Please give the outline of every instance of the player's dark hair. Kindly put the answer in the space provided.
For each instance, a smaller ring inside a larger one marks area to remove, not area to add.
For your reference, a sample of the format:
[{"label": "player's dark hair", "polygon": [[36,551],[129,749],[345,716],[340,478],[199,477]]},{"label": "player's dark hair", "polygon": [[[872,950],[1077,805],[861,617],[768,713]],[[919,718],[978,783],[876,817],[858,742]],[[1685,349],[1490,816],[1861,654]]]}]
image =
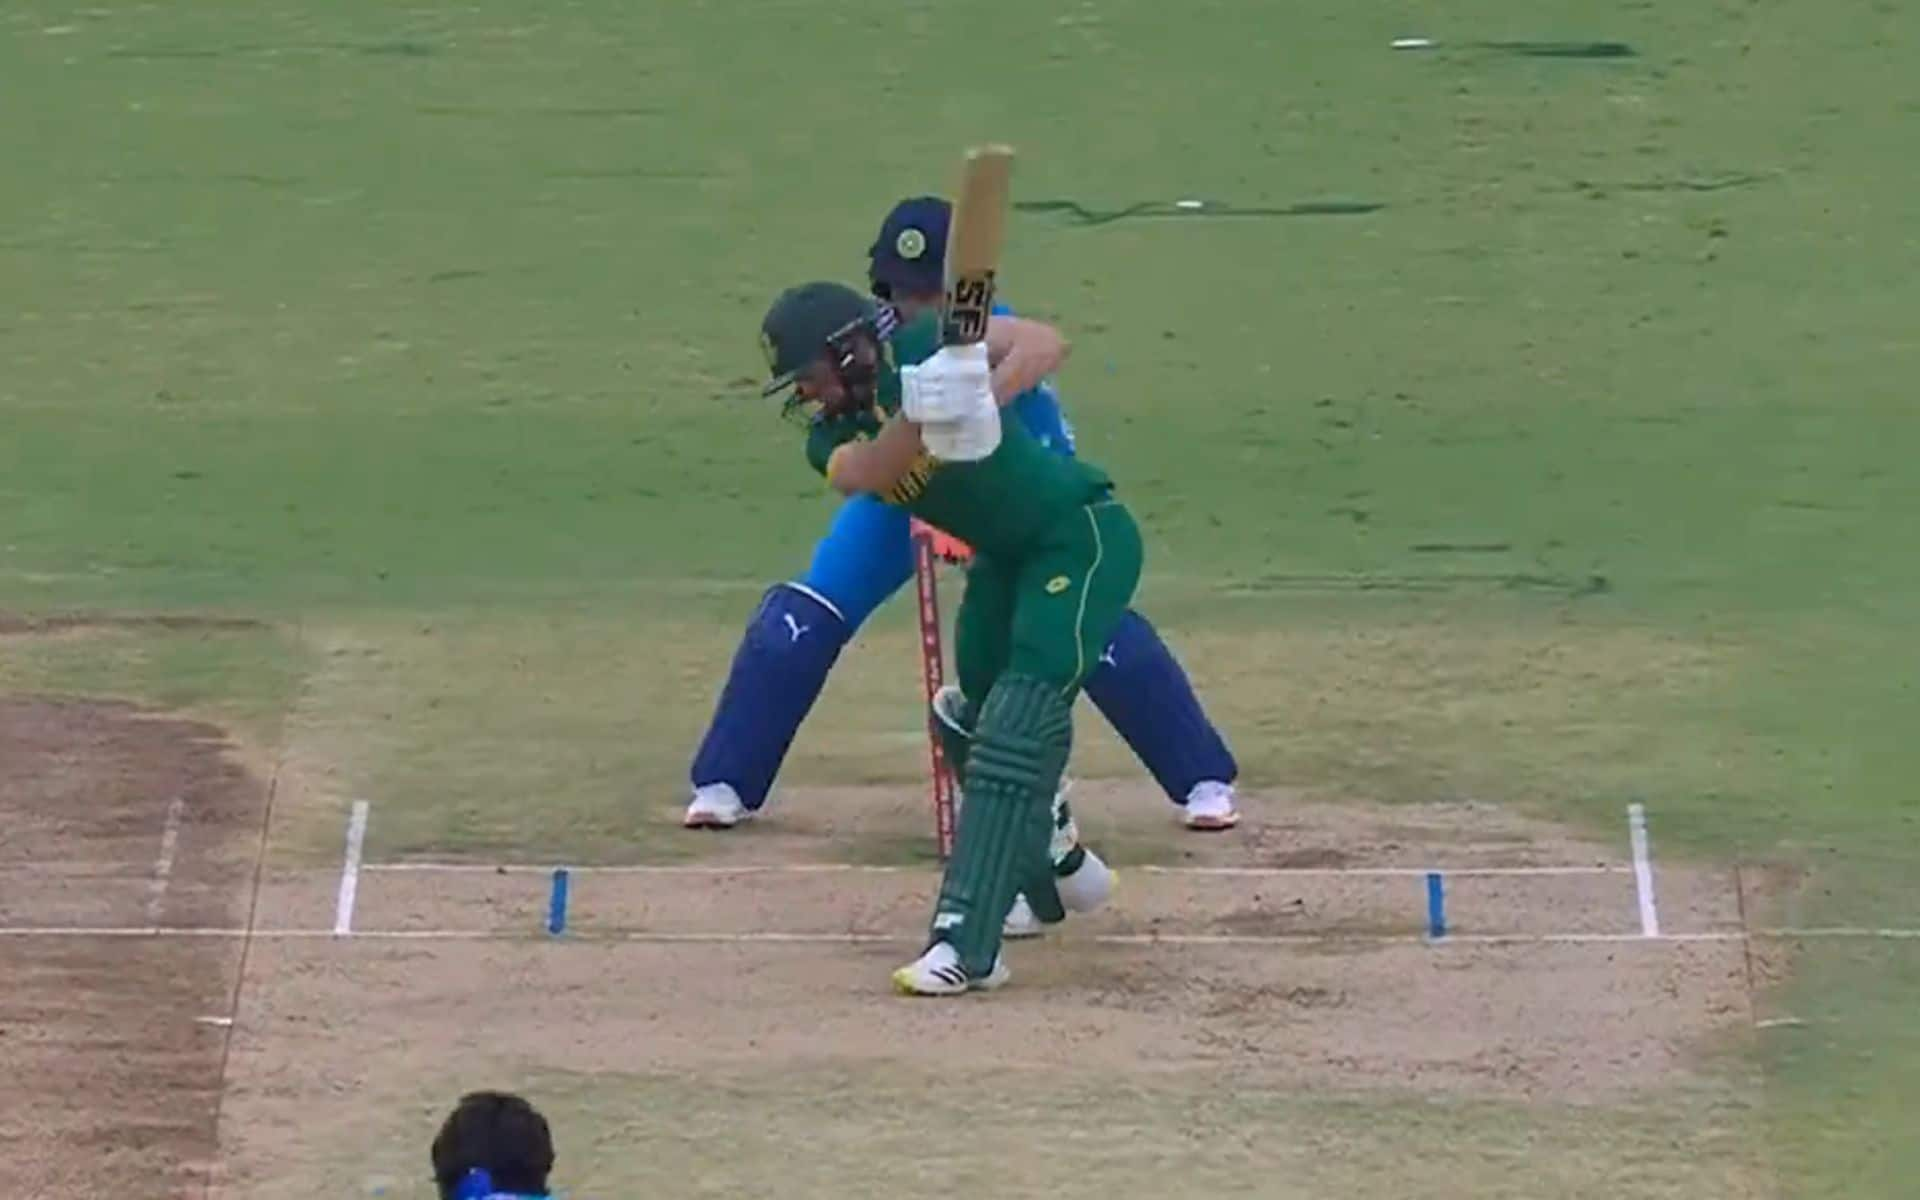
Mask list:
[{"label": "player's dark hair", "polygon": [[544,1195],[555,1158],[548,1123],[531,1104],[515,1094],[480,1090],[463,1096],[443,1123],[430,1148],[431,1165],[442,1200],[451,1199],[465,1174],[476,1167],[488,1172],[497,1191]]}]

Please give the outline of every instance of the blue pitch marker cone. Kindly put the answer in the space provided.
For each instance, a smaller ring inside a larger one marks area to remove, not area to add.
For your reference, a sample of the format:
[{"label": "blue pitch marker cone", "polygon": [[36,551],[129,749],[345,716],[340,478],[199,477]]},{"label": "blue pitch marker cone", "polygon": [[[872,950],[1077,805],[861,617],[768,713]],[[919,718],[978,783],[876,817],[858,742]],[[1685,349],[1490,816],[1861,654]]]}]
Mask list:
[{"label": "blue pitch marker cone", "polygon": [[547,925],[547,933],[557,937],[565,932],[569,895],[569,872],[565,867],[554,869],[552,876]]},{"label": "blue pitch marker cone", "polygon": [[1440,872],[1427,872],[1426,884],[1428,919],[1428,937],[1435,940],[1443,939],[1448,934],[1445,912],[1443,879]]}]

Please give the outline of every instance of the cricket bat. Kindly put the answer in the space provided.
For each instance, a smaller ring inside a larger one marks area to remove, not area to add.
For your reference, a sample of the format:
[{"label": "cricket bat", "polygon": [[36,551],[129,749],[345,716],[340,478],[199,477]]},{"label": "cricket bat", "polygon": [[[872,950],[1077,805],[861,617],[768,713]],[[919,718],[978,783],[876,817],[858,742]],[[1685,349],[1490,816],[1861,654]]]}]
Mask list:
[{"label": "cricket bat", "polygon": [[[1008,217],[1013,151],[1006,146],[992,145],[969,150],[965,158],[950,225],[944,268],[941,337],[943,345],[973,345],[985,340]],[[924,687],[929,707],[929,746],[937,847],[942,860],[951,855],[956,829],[957,789],[939,739],[932,729],[931,702],[944,681],[944,658],[933,529],[915,520],[913,530]]]},{"label": "cricket bat", "polygon": [[985,340],[1008,218],[1013,150],[1003,144],[973,148],[966,155],[953,208],[944,265],[944,294],[941,315],[941,335],[943,345],[969,345]]}]

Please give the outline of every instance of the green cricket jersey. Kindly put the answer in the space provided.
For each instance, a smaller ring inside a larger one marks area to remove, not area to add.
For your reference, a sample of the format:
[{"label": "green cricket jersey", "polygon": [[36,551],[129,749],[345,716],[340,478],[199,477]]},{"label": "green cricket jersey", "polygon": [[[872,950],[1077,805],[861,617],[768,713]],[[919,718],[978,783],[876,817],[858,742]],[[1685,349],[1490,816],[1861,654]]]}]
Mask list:
[{"label": "green cricket jersey", "polygon": [[[1106,473],[1082,460],[1055,454],[1041,445],[1019,420],[1003,413],[1002,441],[990,456],[974,462],[944,462],[924,452],[904,479],[882,500],[906,508],[915,516],[987,554],[1024,555],[1063,517],[1111,492],[1113,485]],[[876,437],[886,418],[898,412],[901,396],[897,365],[921,363],[938,349],[938,321],[931,313],[896,330],[889,342],[889,361],[883,364],[878,387],[879,411],[816,419],[808,426],[807,459],[824,476],[832,452],[844,443]]]}]

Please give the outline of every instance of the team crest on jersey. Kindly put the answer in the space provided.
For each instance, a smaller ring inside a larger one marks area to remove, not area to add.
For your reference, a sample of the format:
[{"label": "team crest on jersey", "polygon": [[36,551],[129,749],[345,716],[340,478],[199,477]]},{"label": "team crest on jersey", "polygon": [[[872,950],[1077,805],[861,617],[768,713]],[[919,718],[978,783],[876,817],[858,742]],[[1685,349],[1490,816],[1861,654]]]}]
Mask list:
[{"label": "team crest on jersey", "polygon": [[900,257],[907,260],[918,260],[927,250],[927,241],[925,233],[918,228],[910,227],[901,231],[896,239],[895,248]]}]

